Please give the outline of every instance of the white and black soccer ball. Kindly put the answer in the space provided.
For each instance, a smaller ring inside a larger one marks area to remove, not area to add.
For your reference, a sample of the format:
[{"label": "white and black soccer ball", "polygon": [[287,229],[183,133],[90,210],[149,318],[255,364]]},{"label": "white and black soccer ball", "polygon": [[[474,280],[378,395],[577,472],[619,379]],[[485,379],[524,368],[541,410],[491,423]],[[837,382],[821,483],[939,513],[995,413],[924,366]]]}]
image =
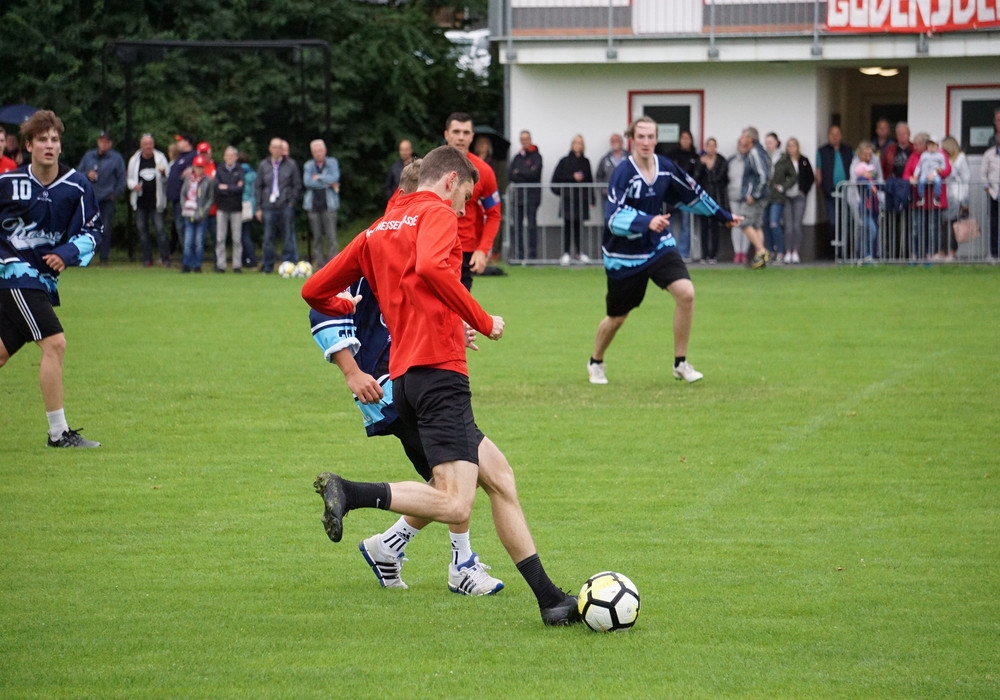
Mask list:
[{"label": "white and black soccer ball", "polygon": [[293,274],[294,277],[307,278],[313,274],[313,266],[307,261],[299,261],[295,266]]},{"label": "white and black soccer ball", "polygon": [[280,277],[285,278],[290,278],[294,275],[296,267],[295,263],[288,261],[283,261],[278,267],[277,271]]},{"label": "white and black soccer ball", "polygon": [[591,576],[582,587],[578,600],[578,608],[584,623],[594,631],[621,631],[631,628],[636,622],[640,609],[640,601],[638,589],[629,578],[619,572],[605,571]]}]

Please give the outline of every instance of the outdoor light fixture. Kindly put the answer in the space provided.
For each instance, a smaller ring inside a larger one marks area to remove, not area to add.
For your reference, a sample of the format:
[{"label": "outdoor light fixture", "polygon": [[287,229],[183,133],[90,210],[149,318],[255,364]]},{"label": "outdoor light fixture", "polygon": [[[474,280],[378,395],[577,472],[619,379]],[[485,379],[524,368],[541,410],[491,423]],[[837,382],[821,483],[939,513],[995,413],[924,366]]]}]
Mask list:
[{"label": "outdoor light fixture", "polygon": [[899,70],[894,68],[884,68],[876,66],[877,67],[863,67],[859,69],[861,73],[868,76],[891,77],[895,76],[899,74]]}]

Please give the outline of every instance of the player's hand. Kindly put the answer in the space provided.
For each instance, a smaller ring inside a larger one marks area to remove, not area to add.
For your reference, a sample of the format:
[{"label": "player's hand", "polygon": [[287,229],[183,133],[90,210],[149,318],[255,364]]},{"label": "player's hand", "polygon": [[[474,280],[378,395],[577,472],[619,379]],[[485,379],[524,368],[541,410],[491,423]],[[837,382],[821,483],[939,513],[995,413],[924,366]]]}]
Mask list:
[{"label": "player's hand", "polygon": [[475,342],[476,338],[478,334],[476,330],[463,321],[465,336],[465,348],[475,351],[478,351],[479,349]]},{"label": "player's hand", "polygon": [[470,261],[470,268],[473,273],[480,274],[485,270],[487,262],[487,255],[482,251],[477,250],[472,253]]},{"label": "player's hand", "polygon": [[670,215],[668,214],[661,214],[654,217],[650,222],[649,229],[655,233],[661,233],[666,228],[669,223]]},{"label": "player's hand", "polygon": [[755,200],[754,199],[751,195],[747,195],[746,199],[746,203],[750,205],[753,205]]},{"label": "player's hand", "polygon": [[347,300],[352,302],[352,303],[356,310],[358,303],[364,298],[360,295],[352,295],[349,290],[346,290],[336,295],[336,297]]},{"label": "player's hand", "polygon": [[262,210],[258,209],[259,210],[255,213],[255,217],[258,222],[262,222]]},{"label": "player's hand", "polygon": [[352,392],[362,404],[367,404],[376,403],[383,398],[384,392],[376,379],[372,376],[358,369],[357,371],[346,374],[345,379]]},{"label": "player's hand", "polygon": [[66,267],[64,260],[59,255],[52,253],[41,256],[43,260],[53,271],[62,272]]},{"label": "player's hand", "polygon": [[503,336],[505,325],[503,318],[499,316],[492,316],[493,322],[493,328],[489,336],[491,340],[498,340]]},{"label": "player's hand", "polygon": [[743,222],[745,217],[740,215],[733,215],[733,218],[731,222],[727,222],[726,225],[727,228],[733,228],[741,226],[742,222]]}]

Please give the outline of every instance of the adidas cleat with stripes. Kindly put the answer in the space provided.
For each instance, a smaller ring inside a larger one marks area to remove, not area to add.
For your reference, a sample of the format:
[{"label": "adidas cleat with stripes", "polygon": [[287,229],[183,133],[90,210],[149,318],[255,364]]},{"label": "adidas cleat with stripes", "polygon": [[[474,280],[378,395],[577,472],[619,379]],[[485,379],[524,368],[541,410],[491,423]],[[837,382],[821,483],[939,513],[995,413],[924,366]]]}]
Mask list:
[{"label": "adidas cleat with stripes", "polygon": [[472,557],[467,561],[457,566],[449,565],[449,578],[448,587],[451,592],[464,595],[477,596],[492,595],[503,589],[504,585],[502,581],[489,575],[487,571],[490,567],[480,562],[477,554],[473,553]]},{"label": "adidas cleat with stripes", "polygon": [[360,542],[359,549],[365,560],[371,568],[380,585],[386,588],[398,588],[405,589],[409,587],[401,580],[401,569],[404,558],[401,554],[397,557],[382,555],[379,546],[379,536],[377,534]]}]

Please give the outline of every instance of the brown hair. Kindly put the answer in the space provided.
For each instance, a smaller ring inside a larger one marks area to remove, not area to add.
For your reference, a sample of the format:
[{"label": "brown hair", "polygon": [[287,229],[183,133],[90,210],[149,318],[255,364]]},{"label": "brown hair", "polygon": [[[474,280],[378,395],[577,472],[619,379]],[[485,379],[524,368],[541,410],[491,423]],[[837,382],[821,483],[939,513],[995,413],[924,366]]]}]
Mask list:
[{"label": "brown hair", "polygon": [[51,110],[38,110],[28,120],[21,125],[20,130],[20,136],[25,145],[31,143],[36,136],[54,129],[61,136],[64,132],[64,126],[62,121]]},{"label": "brown hair", "polygon": [[415,192],[418,186],[421,170],[422,159],[416,158],[403,168],[400,176],[399,187],[405,195]]},{"label": "brown hair", "polygon": [[451,172],[457,173],[459,183],[470,181],[477,184],[479,177],[479,173],[464,154],[457,149],[446,145],[434,149],[422,159],[419,181],[419,185],[430,185],[437,182],[441,177]]},{"label": "brown hair", "polygon": [[657,125],[654,119],[653,119],[647,115],[642,115],[631,122],[624,134],[626,138],[633,139],[635,128],[641,123],[647,123],[652,124],[655,130],[657,129]]}]

